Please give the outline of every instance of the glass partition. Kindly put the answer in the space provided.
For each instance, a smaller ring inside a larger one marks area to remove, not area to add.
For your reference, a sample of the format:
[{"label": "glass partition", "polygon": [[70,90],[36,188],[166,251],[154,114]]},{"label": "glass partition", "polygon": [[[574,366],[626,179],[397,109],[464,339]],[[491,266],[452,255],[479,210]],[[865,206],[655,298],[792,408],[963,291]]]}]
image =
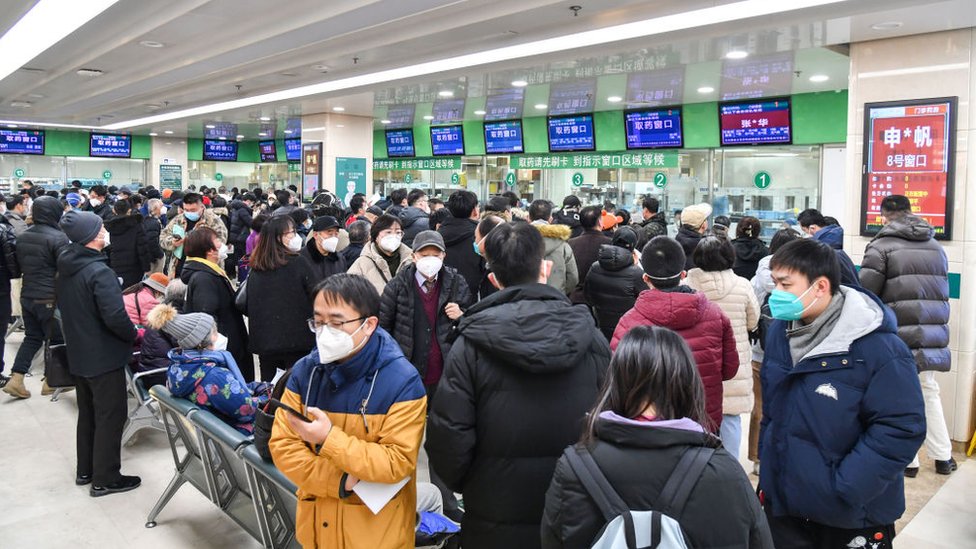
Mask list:
[{"label": "glass partition", "polygon": [[[65,157],[3,154],[0,157],[0,191],[7,193],[19,188],[23,180],[28,179],[35,183],[60,189],[65,184]],[[20,178],[18,170],[22,170],[24,175]]]},{"label": "glass partition", "polygon": [[146,167],[147,161],[140,159],[119,159],[76,157],[68,157],[65,162],[66,170],[66,181],[80,180],[86,188],[96,184],[120,186],[141,187],[146,186]]},{"label": "glass partition", "polygon": [[[297,184],[295,172],[289,170],[289,164],[284,162],[266,163],[232,162],[198,161],[190,160],[188,164],[188,185],[215,187],[224,187],[228,189],[245,187],[250,188],[257,186],[264,188],[283,188],[290,184]],[[217,181],[217,174],[221,174],[221,179]],[[300,181],[300,171],[296,177]]]}]

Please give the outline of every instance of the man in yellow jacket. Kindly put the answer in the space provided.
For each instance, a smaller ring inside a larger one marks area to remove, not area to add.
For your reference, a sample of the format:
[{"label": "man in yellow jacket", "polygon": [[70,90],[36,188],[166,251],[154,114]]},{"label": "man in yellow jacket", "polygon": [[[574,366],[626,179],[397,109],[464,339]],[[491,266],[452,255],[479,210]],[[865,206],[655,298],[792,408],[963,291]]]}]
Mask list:
[{"label": "man in yellow jacket", "polygon": [[[294,365],[281,401],[307,417],[307,422],[283,408],[277,410],[270,446],[275,465],[298,486],[296,537],[303,547],[384,549],[413,547],[416,518],[416,462],[424,430],[426,410],[425,390],[418,373],[389,334],[378,326],[379,296],[366,278],[341,273],[328,278],[318,287],[310,327],[316,334],[317,349]],[[395,484],[409,477],[408,483],[375,515],[353,491],[359,482]]]}]

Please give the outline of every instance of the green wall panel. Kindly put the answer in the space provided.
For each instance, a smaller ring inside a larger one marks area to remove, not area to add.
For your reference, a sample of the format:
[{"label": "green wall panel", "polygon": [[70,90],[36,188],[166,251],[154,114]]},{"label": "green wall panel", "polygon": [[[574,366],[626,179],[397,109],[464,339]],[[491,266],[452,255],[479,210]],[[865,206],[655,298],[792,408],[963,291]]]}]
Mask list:
[{"label": "green wall panel", "polygon": [[465,154],[478,156],[485,155],[484,131],[482,122],[477,120],[472,121],[465,121],[463,124],[463,129],[465,148]]},{"label": "green wall panel", "polygon": [[203,140],[199,138],[187,138],[187,150],[188,160],[195,160],[199,161],[203,159]]},{"label": "green wall panel", "polygon": [[387,154],[385,142],[385,135],[383,129],[376,129],[373,133],[373,158],[386,158]]},{"label": "green wall panel", "polygon": [[794,144],[807,144],[840,143],[846,142],[847,124],[848,93],[846,89],[838,92],[829,92],[802,94],[793,96],[792,113],[792,118],[794,137]]},{"label": "green wall panel", "polygon": [[131,158],[136,159],[151,159],[152,137],[136,135],[132,137],[131,154]]},{"label": "green wall panel", "polygon": [[260,151],[258,141],[240,141],[238,144],[238,162],[251,162],[256,163],[260,162]]},{"label": "green wall panel", "polygon": [[693,149],[702,148],[716,148],[720,147],[719,132],[719,125],[717,103],[711,102],[682,105],[684,147]]},{"label": "green wall panel", "polygon": [[89,156],[89,132],[78,132],[56,131],[47,130],[45,133],[45,154],[51,156]]},{"label": "green wall panel", "polygon": [[[524,149],[526,153],[545,153],[549,152],[548,143],[547,117],[534,117],[532,118],[524,118],[522,122],[523,128],[523,139]],[[527,100],[526,105],[530,105]]]},{"label": "green wall panel", "polygon": [[615,110],[613,111],[599,111],[594,114],[594,128],[596,143],[596,150],[601,151],[619,151],[626,150],[626,136],[622,111]]}]

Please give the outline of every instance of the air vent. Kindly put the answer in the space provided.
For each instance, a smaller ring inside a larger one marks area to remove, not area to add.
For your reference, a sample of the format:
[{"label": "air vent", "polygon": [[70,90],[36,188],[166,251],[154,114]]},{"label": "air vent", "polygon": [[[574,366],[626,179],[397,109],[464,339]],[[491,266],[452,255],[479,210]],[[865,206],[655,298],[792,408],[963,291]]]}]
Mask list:
[{"label": "air vent", "polygon": [[12,101],[10,104],[11,107],[20,108],[30,108],[32,107],[32,103],[25,101]]},{"label": "air vent", "polygon": [[82,68],[84,69],[79,69],[76,73],[81,76],[92,77],[98,77],[104,74],[103,71],[95,69],[86,69]]},{"label": "air vent", "polygon": [[47,71],[46,70],[38,68],[24,67],[19,70],[26,72],[36,74],[43,74]]}]

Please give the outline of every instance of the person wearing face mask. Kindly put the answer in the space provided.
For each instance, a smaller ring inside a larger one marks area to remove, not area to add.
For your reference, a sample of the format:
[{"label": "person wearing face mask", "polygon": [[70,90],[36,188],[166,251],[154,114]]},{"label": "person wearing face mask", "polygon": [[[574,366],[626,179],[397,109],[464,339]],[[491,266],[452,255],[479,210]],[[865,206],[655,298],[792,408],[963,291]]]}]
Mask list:
[{"label": "person wearing face mask", "polygon": [[78,409],[76,485],[90,485],[89,496],[96,497],[131,490],[140,485],[139,477],[120,474],[122,433],[127,414],[127,387],[124,367],[130,358],[137,331],[127,314],[123,303],[122,290],[102,251],[106,247],[107,232],[100,217],[90,212],[70,211],[59,224],[71,242],[58,257],[57,268],[56,293],[61,314],[69,368],[76,381]]},{"label": "person wearing face mask", "polygon": [[335,274],[346,272],[348,265],[343,254],[337,252],[339,241],[339,232],[340,224],[334,216],[320,216],[315,219],[311,227],[312,238],[306,244],[301,254],[309,263],[314,273],[314,282],[318,283]]},{"label": "person wearing face mask", "polygon": [[913,355],[898,335],[895,314],[870,292],[841,284],[840,266],[834,249],[814,239],[801,239],[786,244],[776,251],[769,265],[776,288],[769,296],[771,315],[777,319],[769,328],[761,374],[763,389],[763,415],[760,439],[760,492],[776,547],[855,547],[857,538],[875,540],[878,548],[890,548],[895,532],[894,524],[905,512],[904,469],[912,462],[926,435],[924,402]]},{"label": "person wearing face mask", "polygon": [[[417,463],[427,410],[424,387],[416,368],[405,358],[397,342],[379,324],[380,298],[371,282],[358,275],[338,274],[319,284],[314,302],[314,314],[305,329],[315,333],[315,349],[294,366],[280,401],[313,421],[307,424],[280,407],[276,412],[269,447],[276,467],[298,487],[295,536],[302,547],[325,547],[337,549],[399,549],[413,547],[416,521]],[[353,491],[360,481],[389,484],[407,481],[378,513],[374,514]]]},{"label": "person wearing face mask", "polygon": [[309,261],[301,254],[303,243],[290,216],[273,216],[262,226],[260,239],[251,257],[246,290],[246,303],[243,312],[249,319],[250,337],[250,352],[259,355],[261,380],[272,380],[278,369],[287,370],[314,346],[314,338],[305,325],[312,312],[311,305],[317,280]]},{"label": "person wearing face mask", "polygon": [[301,238],[303,243],[305,242],[311,230],[312,220],[308,211],[302,208],[293,209],[288,215],[289,215],[294,223],[297,233]]},{"label": "person wearing face mask", "polygon": [[407,196],[407,206],[401,209],[398,214],[404,232],[403,243],[409,247],[413,247],[413,241],[417,234],[423,231],[429,230],[429,216],[430,212],[428,202],[428,197],[426,193],[419,189],[413,189]]},{"label": "person wearing face mask", "polygon": [[184,241],[189,233],[197,227],[206,227],[214,231],[222,243],[228,241],[227,229],[222,220],[204,207],[201,194],[190,192],[184,195],[182,199],[182,212],[174,217],[162,231],[159,242],[162,249],[170,256],[168,275],[172,278],[179,276],[185,263],[185,256]]},{"label": "person wearing face mask", "polygon": [[363,276],[373,284],[377,292],[381,296],[386,286],[400,270],[413,262],[411,249],[402,243],[403,232],[398,218],[384,213],[370,228],[370,237],[371,241],[363,250],[359,258],[350,266],[348,273]]},{"label": "person wearing face mask", "polygon": [[227,350],[232,354],[247,379],[255,379],[253,357],[248,348],[248,335],[242,314],[235,306],[236,293],[230,280],[220,265],[228,253],[227,246],[213,229],[199,225],[185,238],[186,264],[179,279],[186,284],[187,289],[183,312],[204,312],[214,317],[219,332],[228,338]]},{"label": "person wearing face mask", "polygon": [[[484,257],[484,242],[488,234],[497,227],[505,223],[504,219],[498,216],[492,215],[488,215],[478,223],[475,229],[474,236],[472,243],[472,248],[476,257],[480,259]],[[498,291],[498,288],[491,283],[489,276],[491,272],[490,265],[484,264],[484,274],[480,281],[479,287],[470,289],[472,292],[477,291],[477,299],[480,300]]]},{"label": "person wearing face mask", "polygon": [[107,188],[102,185],[95,185],[90,189],[88,203],[82,209],[86,211],[94,213],[105,221],[115,216],[114,215],[111,204],[108,199],[109,193]]},{"label": "person wearing face mask", "polygon": [[225,350],[227,339],[217,331],[213,317],[204,313],[180,314],[170,305],[160,305],[151,312],[160,330],[177,343],[177,347],[169,351],[168,358],[170,363],[166,383],[173,396],[186,398],[198,406],[208,409],[223,421],[248,437],[253,434],[256,410],[268,402],[271,394],[271,385],[264,382],[247,382],[237,365],[232,354]]},{"label": "person wearing face mask", "polygon": [[143,224],[143,216],[132,208],[129,200],[120,198],[113,206],[114,216],[105,222],[105,227],[110,236],[110,244],[107,244],[106,253],[109,258],[109,263],[116,275],[122,279],[122,288],[128,288],[140,282],[149,270],[152,262],[152,253]]}]

